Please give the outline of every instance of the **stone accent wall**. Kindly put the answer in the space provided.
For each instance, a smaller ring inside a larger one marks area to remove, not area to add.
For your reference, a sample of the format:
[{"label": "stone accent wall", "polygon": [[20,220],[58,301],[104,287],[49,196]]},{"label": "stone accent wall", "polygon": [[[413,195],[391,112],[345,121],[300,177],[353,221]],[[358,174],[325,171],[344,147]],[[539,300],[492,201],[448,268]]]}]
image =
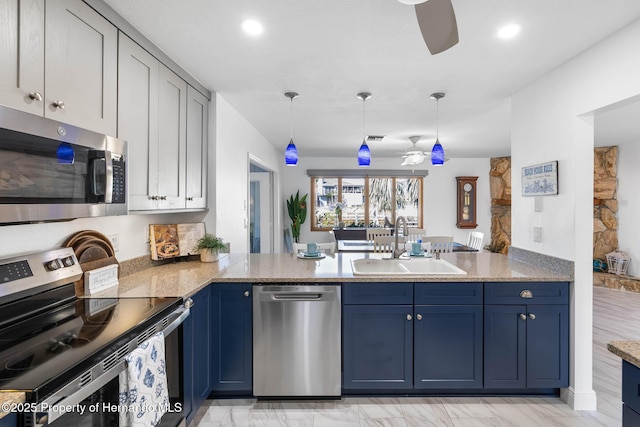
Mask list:
[{"label": "stone accent wall", "polygon": [[491,158],[490,180],[491,208],[491,241],[487,248],[491,251],[506,254],[511,243],[511,157],[500,157],[498,158]]},{"label": "stone accent wall", "polygon": [[618,209],[617,192],[617,168],[618,146],[612,146],[610,147],[596,147],[594,150],[594,201],[593,214],[594,218],[593,257],[596,258],[606,260],[606,254],[615,250],[618,246],[618,226],[617,213]]},{"label": "stone accent wall", "polygon": [[600,287],[604,287],[612,289],[624,290],[634,292],[640,292],[640,279],[627,276],[615,275],[616,274],[594,272],[593,281],[594,286]]}]

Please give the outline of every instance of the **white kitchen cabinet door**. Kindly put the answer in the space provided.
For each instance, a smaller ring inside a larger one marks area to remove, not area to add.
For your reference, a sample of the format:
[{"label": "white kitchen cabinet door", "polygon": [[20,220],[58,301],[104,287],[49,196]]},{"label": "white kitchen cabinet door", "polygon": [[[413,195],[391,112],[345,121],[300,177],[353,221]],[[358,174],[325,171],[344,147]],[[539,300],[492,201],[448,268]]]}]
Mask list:
[{"label": "white kitchen cabinet door", "polygon": [[50,118],[111,135],[116,135],[117,89],[117,29],[100,15],[80,0],[47,0],[46,8],[45,50],[46,54],[45,69],[46,91],[44,95],[44,116]]},{"label": "white kitchen cabinet door", "polygon": [[186,160],[186,208],[206,208],[207,174],[208,163],[207,159],[208,137],[208,99],[194,88],[189,86],[187,92],[187,137]]},{"label": "white kitchen cabinet door", "polygon": [[118,138],[128,141],[128,184],[129,210],[150,210],[157,209],[158,199],[158,79],[159,63],[154,57],[124,34],[120,32],[119,37],[118,86]]},{"label": "white kitchen cabinet door", "polygon": [[186,205],[186,113],[187,83],[161,63],[159,69],[159,97],[158,170],[158,190],[159,198],[158,209],[184,209]]},{"label": "white kitchen cabinet door", "polygon": [[1,0],[0,5],[0,59],[0,104],[42,116],[44,112],[44,31],[45,27],[44,18],[44,0]]}]

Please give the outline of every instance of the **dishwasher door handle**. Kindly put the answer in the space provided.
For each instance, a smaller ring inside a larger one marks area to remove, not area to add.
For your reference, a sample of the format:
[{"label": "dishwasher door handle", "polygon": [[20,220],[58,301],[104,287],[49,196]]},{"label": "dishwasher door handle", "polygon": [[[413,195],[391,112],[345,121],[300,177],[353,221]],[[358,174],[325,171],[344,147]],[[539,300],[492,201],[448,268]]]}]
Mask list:
[{"label": "dishwasher door handle", "polygon": [[322,299],[322,294],[318,293],[272,293],[272,299],[278,301],[318,301]]}]

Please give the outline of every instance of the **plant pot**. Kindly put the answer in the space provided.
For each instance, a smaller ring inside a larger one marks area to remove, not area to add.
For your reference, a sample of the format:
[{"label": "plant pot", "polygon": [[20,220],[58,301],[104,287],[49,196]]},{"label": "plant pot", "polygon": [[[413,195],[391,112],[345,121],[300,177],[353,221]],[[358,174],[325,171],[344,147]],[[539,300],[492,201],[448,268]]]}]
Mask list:
[{"label": "plant pot", "polygon": [[219,257],[219,253],[220,252],[209,249],[202,249],[198,252],[200,252],[200,256],[201,262],[214,262],[218,261]]}]

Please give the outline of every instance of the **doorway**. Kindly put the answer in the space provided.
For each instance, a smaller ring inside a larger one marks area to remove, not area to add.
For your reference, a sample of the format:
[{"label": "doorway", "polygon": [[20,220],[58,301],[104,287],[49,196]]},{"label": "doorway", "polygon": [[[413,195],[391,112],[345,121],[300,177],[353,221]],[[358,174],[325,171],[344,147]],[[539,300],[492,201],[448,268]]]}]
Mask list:
[{"label": "doorway", "polygon": [[250,157],[249,172],[249,209],[248,245],[250,253],[274,253],[273,212],[273,171],[260,164],[257,159]]}]

